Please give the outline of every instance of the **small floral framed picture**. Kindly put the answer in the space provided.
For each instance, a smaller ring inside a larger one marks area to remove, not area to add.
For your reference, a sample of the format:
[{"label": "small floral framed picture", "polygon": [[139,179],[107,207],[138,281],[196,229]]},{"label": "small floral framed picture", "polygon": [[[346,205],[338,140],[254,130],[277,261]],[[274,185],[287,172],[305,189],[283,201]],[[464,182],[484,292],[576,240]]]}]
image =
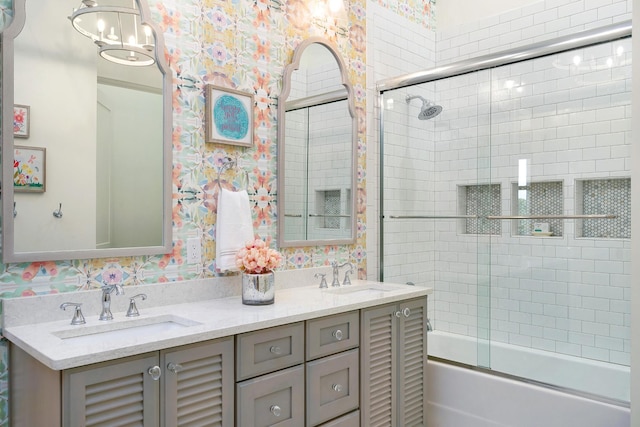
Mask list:
[{"label": "small floral framed picture", "polygon": [[46,148],[37,147],[14,146],[14,169],[13,173],[14,187],[14,192],[45,192],[46,188]]},{"label": "small floral framed picture", "polygon": [[206,107],[205,128],[205,142],[221,143],[249,147],[253,145],[253,112],[254,98],[252,94],[208,84],[205,90]]},{"label": "small floral framed picture", "polygon": [[29,138],[30,118],[30,107],[25,105],[14,105],[13,123],[13,127],[14,137],[21,138]]}]

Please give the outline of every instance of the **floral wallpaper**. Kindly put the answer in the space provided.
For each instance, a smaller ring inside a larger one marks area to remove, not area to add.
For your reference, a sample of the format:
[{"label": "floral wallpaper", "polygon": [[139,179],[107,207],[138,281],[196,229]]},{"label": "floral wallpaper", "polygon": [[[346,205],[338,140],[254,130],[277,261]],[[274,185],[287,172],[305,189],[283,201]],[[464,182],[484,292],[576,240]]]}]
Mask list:
[{"label": "floral wallpaper", "polygon": [[[336,43],[348,66],[350,79],[354,87],[358,117],[358,135],[357,242],[353,245],[289,248],[283,251],[286,269],[301,268],[328,264],[331,259],[355,262],[360,278],[366,278],[366,128],[365,106],[366,70],[366,0],[345,0],[348,22],[324,23],[310,18],[310,0],[148,0],[154,18],[160,25],[165,37],[166,58],[173,74],[173,155],[172,192],[173,252],[162,256],[40,262],[16,264],[0,264],[0,297],[4,298],[95,289],[103,282],[117,280],[127,286],[216,276],[215,249],[217,194],[219,186],[235,190],[244,185],[245,171],[249,176],[248,189],[252,206],[255,232],[275,247],[277,212],[277,133],[276,110],[283,68],[290,60],[296,46],[308,36],[324,36]],[[254,113],[254,145],[250,148],[204,143],[203,119],[205,109],[204,86],[209,83],[253,93],[255,98]],[[435,0],[418,0],[398,2],[378,0],[392,11],[431,28]],[[0,425],[8,425],[7,344],[0,342]],[[195,265],[186,265],[186,238],[200,235],[202,241],[203,263]],[[13,16],[11,0],[0,0],[1,28],[8,26]],[[220,168],[227,157],[236,160],[237,168]]]}]

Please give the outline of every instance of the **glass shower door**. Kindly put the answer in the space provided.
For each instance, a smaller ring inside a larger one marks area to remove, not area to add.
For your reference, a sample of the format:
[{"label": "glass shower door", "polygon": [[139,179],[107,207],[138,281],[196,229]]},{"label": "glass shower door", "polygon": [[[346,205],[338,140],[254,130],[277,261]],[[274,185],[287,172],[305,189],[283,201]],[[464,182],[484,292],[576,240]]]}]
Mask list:
[{"label": "glass shower door", "polygon": [[[501,225],[478,217],[496,212],[490,195],[494,188],[491,183],[490,110],[490,72],[481,71],[386,92],[382,95],[383,123],[381,138],[381,167],[380,171],[381,193],[381,279],[388,282],[407,283],[434,288],[434,293],[429,299],[430,326],[429,355],[438,357],[472,365],[490,366],[490,249],[492,236]],[[443,109],[436,115],[430,114],[439,107]]]}]

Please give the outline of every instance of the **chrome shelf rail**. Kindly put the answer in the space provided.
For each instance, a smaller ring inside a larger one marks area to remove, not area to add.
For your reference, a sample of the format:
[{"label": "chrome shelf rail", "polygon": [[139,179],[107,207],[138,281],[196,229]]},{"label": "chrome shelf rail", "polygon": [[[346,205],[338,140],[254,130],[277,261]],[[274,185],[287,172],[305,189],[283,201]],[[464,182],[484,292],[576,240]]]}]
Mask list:
[{"label": "chrome shelf rail", "polygon": [[454,215],[448,216],[444,215],[440,216],[436,215],[432,216],[389,216],[389,219],[478,219],[501,220],[517,220],[540,219],[614,219],[618,216],[610,214],[592,214],[590,215],[523,215],[489,216],[467,215]]},{"label": "chrome shelf rail", "polygon": [[504,219],[509,220],[517,220],[540,219],[614,219],[618,217],[616,215],[608,214],[603,214],[601,215],[595,214],[593,215],[528,215],[520,216],[516,215],[512,216],[486,216],[485,219],[496,220],[500,220]]}]

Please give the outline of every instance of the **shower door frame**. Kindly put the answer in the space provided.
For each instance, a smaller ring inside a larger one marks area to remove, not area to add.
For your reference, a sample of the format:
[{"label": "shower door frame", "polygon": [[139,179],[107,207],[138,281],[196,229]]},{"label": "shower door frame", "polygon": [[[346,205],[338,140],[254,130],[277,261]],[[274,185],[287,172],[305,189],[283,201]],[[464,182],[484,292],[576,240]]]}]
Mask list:
[{"label": "shower door frame", "polygon": [[[464,60],[422,71],[382,80],[376,83],[379,129],[379,161],[378,180],[379,184],[378,219],[379,244],[378,251],[378,280],[383,281],[385,268],[384,261],[384,218],[423,219],[462,219],[470,217],[465,215],[444,216],[440,215],[410,216],[385,216],[384,205],[384,140],[384,96],[385,92],[486,70],[569,51],[611,42],[632,36],[632,22],[628,20],[622,22],[593,29],[516,48]],[[561,391],[569,391],[574,394],[629,408],[629,403],[606,397],[576,390],[567,390],[563,387],[515,376],[486,368],[477,364],[475,366],[463,366],[507,378],[511,378]],[[586,218],[590,215],[563,215],[556,218],[571,219]],[[506,216],[495,216],[490,219],[523,219],[522,217]],[[441,360],[456,365],[461,365],[456,361]]]}]

